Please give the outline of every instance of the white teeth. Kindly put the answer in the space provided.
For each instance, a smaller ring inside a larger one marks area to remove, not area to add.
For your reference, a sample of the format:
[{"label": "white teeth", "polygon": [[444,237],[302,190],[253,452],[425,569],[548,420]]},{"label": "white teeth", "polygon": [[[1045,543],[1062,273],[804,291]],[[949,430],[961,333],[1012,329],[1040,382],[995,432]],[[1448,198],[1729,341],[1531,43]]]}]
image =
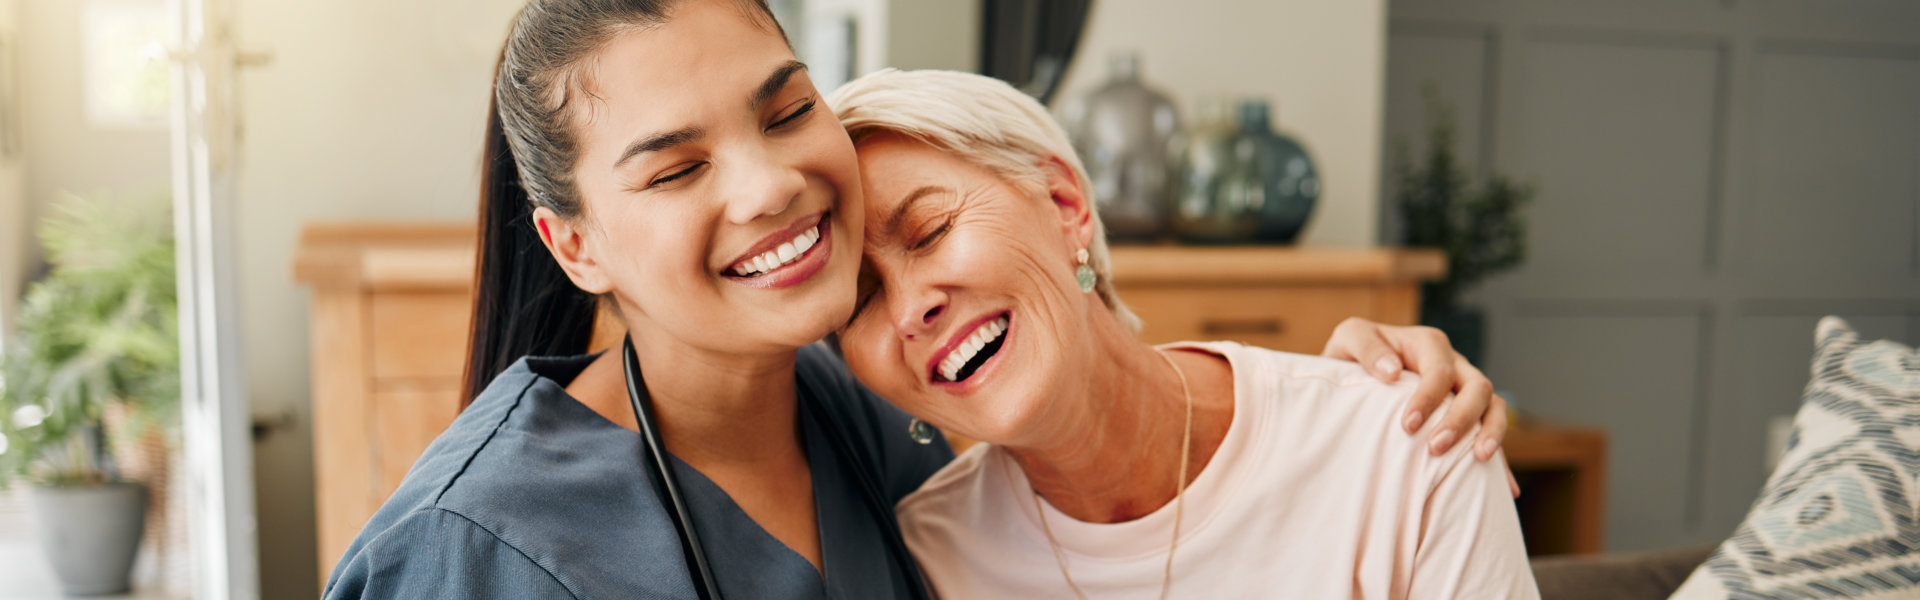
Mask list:
[{"label": "white teeth", "polygon": [[775,249],[734,265],[731,270],[738,276],[753,276],[765,273],[785,266],[813,247],[819,239],[818,225],[816,225]]},{"label": "white teeth", "polygon": [[948,381],[955,381],[959,371],[969,362],[987,345],[998,339],[1006,332],[1008,325],[1008,317],[1002,316],[978,328],[948,354],[938,365],[939,374]]}]

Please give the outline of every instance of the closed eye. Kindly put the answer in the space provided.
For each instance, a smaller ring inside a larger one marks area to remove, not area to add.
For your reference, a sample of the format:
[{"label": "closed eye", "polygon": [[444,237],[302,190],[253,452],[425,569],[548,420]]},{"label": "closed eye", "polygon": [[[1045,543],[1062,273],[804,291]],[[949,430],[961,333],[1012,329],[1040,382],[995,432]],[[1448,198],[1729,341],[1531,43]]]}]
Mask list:
[{"label": "closed eye", "polygon": [[691,175],[703,167],[707,163],[699,162],[680,170],[658,178],[649,183],[647,187],[651,188],[666,184],[683,178]]},{"label": "closed eye", "polygon": [[768,130],[778,129],[799,119],[811,113],[815,107],[818,101],[810,99],[787,116],[782,118],[768,126]]},{"label": "closed eye", "polygon": [[917,251],[924,249],[936,243],[941,239],[949,232],[952,226],[952,222],[950,218],[934,230],[916,241],[910,246],[910,250]]}]

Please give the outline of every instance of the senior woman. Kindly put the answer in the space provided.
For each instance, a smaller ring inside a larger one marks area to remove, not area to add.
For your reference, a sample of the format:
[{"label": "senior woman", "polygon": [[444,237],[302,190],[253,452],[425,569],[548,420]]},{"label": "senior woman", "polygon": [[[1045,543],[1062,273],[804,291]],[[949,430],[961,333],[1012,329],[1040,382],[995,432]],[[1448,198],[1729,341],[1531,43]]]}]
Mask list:
[{"label": "senior woman", "polygon": [[934,425],[982,441],[896,505],[905,539],[941,595],[953,598],[1063,597],[1522,598],[1537,596],[1501,461],[1475,462],[1464,443],[1436,456],[1417,438],[1394,433],[1416,382],[1381,383],[1354,363],[1215,342],[1150,346],[1135,339],[1139,324],[1110,286],[1101,228],[1084,172],[1065,135],[1038,103],[997,80],[961,73],[884,71],[847,84],[829,100],[855,141],[867,200],[866,258],[855,315],[840,334],[847,363],[872,389]]}]

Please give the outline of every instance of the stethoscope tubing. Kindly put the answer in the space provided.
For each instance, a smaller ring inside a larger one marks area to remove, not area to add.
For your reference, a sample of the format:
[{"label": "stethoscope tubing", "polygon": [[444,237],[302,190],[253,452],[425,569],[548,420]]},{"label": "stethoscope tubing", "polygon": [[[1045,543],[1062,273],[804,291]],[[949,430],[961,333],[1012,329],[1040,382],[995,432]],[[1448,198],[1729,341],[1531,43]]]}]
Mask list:
[{"label": "stethoscope tubing", "polygon": [[[624,340],[623,353],[627,392],[648,451],[647,463],[651,468],[649,474],[657,495],[667,501],[668,514],[675,527],[691,574],[695,594],[702,600],[718,600],[721,595],[702,543],[693,527],[689,509],[660,434],[630,336]],[[816,402],[802,400],[834,447],[841,461],[854,477],[866,503],[885,531],[889,553],[906,578],[908,598],[930,598],[927,582],[902,541],[899,526],[877,483],[868,472],[853,462],[853,457],[860,456],[848,443],[843,432]]]},{"label": "stethoscope tubing", "polygon": [[689,509],[681,493],[681,487],[670,465],[670,458],[659,432],[630,337],[622,344],[627,391],[648,450],[647,460],[652,468],[651,479],[659,496],[667,500],[669,515],[673,522],[690,570],[695,594],[702,600],[718,600],[721,596],[699,536],[692,526]]}]

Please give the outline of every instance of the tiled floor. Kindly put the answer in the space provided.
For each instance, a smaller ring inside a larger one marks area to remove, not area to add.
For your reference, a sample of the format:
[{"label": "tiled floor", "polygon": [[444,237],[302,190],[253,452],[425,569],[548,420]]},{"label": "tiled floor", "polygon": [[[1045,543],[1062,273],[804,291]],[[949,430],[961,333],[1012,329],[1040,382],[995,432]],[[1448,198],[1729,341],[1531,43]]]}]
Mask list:
[{"label": "tiled floor", "polygon": [[[40,551],[26,506],[17,489],[0,491],[0,600],[54,600],[66,598],[61,592],[54,574]],[[133,595],[93,597],[102,600],[164,600],[165,596],[137,591]]]}]

